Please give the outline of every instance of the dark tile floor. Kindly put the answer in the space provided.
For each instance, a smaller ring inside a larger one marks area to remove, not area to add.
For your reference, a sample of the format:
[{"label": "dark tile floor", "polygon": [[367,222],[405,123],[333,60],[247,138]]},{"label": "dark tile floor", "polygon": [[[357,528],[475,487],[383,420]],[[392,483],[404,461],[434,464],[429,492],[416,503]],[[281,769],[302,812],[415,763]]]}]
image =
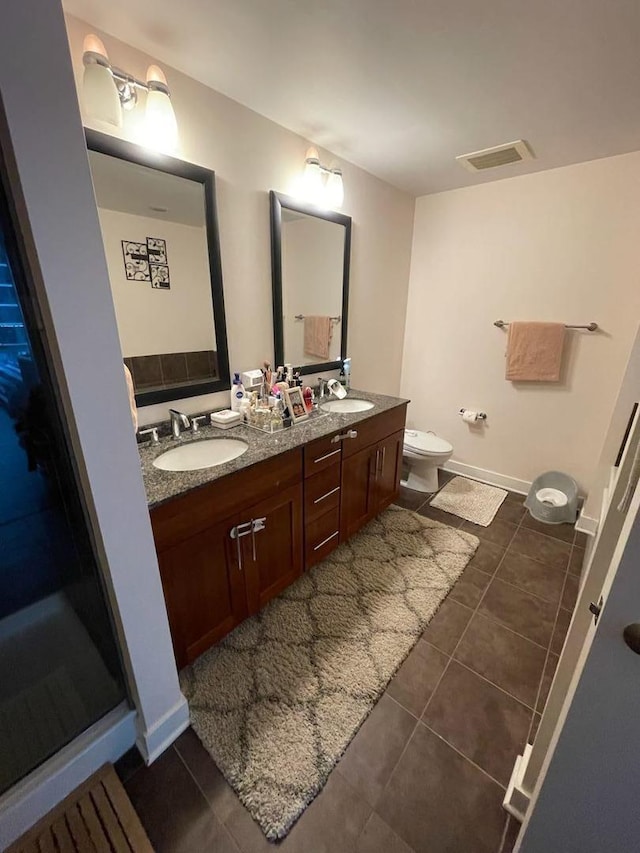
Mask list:
[{"label": "dark tile floor", "polygon": [[[476,534],[481,542],[478,551],[347,750],[322,791],[281,844],[270,845],[190,729],[148,769],[128,756],[119,763],[119,773],[157,851],[261,853],[277,849],[291,853],[451,853],[511,853],[519,827],[501,806],[515,758],[534,737],[575,602],[584,542],[578,541],[572,526],[540,526],[525,512],[522,496],[510,494],[490,527],[483,528],[429,506],[430,496],[403,489],[399,504],[444,523]],[[441,472],[443,485],[451,476]]]}]

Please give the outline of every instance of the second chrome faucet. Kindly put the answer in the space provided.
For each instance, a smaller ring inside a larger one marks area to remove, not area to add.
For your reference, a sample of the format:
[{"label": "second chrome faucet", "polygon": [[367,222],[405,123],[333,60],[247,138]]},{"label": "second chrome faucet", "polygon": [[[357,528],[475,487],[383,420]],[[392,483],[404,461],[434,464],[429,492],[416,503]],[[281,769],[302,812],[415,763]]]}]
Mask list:
[{"label": "second chrome faucet", "polygon": [[169,410],[171,421],[171,430],[173,439],[179,440],[181,437],[181,426],[187,429],[191,426],[191,421],[187,415],[175,409],[171,409]]}]

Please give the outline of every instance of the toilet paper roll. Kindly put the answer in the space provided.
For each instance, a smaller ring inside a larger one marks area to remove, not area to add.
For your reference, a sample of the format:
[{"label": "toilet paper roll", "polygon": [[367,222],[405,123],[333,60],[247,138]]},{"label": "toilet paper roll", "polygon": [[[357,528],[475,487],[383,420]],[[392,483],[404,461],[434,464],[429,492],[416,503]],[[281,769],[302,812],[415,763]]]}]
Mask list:
[{"label": "toilet paper roll", "polygon": [[479,419],[477,411],[469,410],[464,410],[462,414],[462,418],[464,422],[471,423],[477,423]]}]

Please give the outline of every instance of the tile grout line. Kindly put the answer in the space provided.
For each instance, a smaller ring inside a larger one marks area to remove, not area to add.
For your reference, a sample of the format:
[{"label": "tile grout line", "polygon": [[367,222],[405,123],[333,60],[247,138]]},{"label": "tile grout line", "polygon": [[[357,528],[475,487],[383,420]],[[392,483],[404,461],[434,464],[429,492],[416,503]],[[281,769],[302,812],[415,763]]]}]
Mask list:
[{"label": "tile grout line", "polygon": [[[433,698],[444,676],[448,670],[451,663],[454,659],[454,656],[468,629],[476,614],[478,614],[478,609],[484,598],[484,596],[491,583],[490,581],[480,598],[475,608],[476,609],[467,608],[471,611],[471,615],[463,631],[450,655],[444,670],[434,690],[431,694],[423,710],[421,717],[421,721],[426,713]],[[494,570],[492,578],[496,575],[508,551],[508,545],[504,551]],[[516,535],[519,525],[517,525],[512,538]],[[506,695],[511,696],[514,700],[519,701],[514,697],[509,694],[505,691]],[[468,669],[475,674],[479,675],[479,673],[475,673],[475,670]],[[449,743],[443,737],[444,743]],[[450,743],[451,748],[455,748]],[[472,763],[470,759],[466,759]]]},{"label": "tile grout line", "polygon": [[[172,745],[179,759],[186,769],[206,803],[209,811],[231,842],[236,848],[238,853],[242,853],[244,849],[239,843],[214,810],[213,806],[205,792],[175,742]],[[237,797],[235,790],[231,788],[235,796]]]},{"label": "tile grout line", "polygon": [[500,787],[505,793],[507,786],[497,780],[483,768],[463,753],[459,748],[452,744],[425,722],[420,720],[418,725],[421,725],[448,746],[462,758],[482,773],[489,779]]},{"label": "tile grout line", "polygon": [[[551,654],[556,654],[550,650],[555,636],[559,616],[562,609],[562,603],[567,576],[569,575],[569,568],[574,547],[572,544],[567,564],[560,600],[556,609],[556,614],[544,664],[542,674],[536,695],[534,715],[531,721],[527,738],[527,742],[529,742],[535,718],[535,713],[543,714],[544,710],[544,706],[538,712],[538,705],[542,691],[542,687],[545,675]],[[547,700],[545,699],[545,706]]]}]

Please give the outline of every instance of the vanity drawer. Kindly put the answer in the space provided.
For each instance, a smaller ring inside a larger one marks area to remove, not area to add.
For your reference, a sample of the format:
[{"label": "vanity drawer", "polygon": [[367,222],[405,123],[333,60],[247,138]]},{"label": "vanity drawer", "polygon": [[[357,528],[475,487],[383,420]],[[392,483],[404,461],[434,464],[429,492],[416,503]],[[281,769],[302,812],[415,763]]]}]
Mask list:
[{"label": "vanity drawer", "polygon": [[361,450],[376,443],[392,434],[404,429],[406,420],[406,405],[402,405],[385,412],[379,414],[353,425],[352,429],[357,432],[357,437],[346,439],[341,442],[343,450],[343,455],[346,459]]},{"label": "vanity drawer", "polygon": [[341,479],[341,469],[339,465],[331,465],[305,481],[305,522],[309,523],[330,510],[339,507],[340,503]]},{"label": "vanity drawer", "polygon": [[342,456],[342,442],[334,440],[337,434],[319,439],[311,443],[304,448],[304,478],[312,477],[330,466],[336,465],[341,462]]},{"label": "vanity drawer", "polygon": [[340,541],[340,512],[338,506],[305,525],[305,562],[307,570],[323,559],[336,548]]}]

